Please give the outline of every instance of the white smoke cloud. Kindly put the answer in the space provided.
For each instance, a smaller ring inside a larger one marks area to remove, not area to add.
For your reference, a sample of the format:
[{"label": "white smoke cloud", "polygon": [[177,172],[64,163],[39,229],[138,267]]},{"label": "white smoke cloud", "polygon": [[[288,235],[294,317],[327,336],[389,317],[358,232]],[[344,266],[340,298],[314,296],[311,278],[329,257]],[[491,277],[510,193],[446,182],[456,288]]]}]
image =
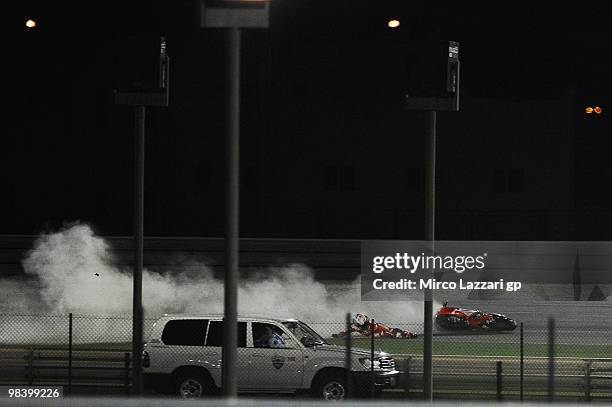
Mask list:
[{"label": "white smoke cloud", "polygon": [[[25,272],[34,279],[29,283],[11,283],[14,290],[22,292],[21,300],[8,304],[10,311],[25,313],[48,313],[62,315],[69,313],[93,315],[121,315],[130,317],[132,308],[132,283],[131,270],[117,265],[113,260],[110,245],[86,224],[75,224],[53,233],[41,235],[23,261]],[[302,264],[289,264],[256,271],[247,279],[242,279],[239,288],[239,313],[275,317],[290,317],[312,322],[334,322],[341,327],[346,312],[362,312],[378,320],[403,324],[419,324],[422,319],[422,305],[417,302],[361,302],[359,281],[328,284],[315,280],[311,268]],[[202,262],[197,262],[195,268],[190,264],[191,273],[169,270],[163,274],[144,270],[143,275],[143,305],[147,317],[155,317],[165,313],[223,313],[223,281],[214,278],[212,271]]]}]

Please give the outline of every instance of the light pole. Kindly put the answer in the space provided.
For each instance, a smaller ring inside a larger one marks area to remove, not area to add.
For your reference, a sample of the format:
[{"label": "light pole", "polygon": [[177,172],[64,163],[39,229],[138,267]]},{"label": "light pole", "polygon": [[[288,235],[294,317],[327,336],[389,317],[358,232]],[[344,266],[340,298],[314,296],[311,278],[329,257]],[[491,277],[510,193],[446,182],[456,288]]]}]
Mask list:
[{"label": "light pole", "polygon": [[143,322],[142,289],[143,256],[144,246],[144,182],[145,168],[144,164],[145,154],[145,106],[134,106],[135,127],[134,160],[134,254],[133,277],[133,309],[132,364],[132,392],[137,395],[141,395],[143,390],[142,375],[142,366],[140,362],[140,356],[143,350]]},{"label": "light pole", "polygon": [[226,236],[225,245],[226,263],[224,293],[224,310],[222,364],[222,388],[224,397],[234,397],[237,393],[237,376],[236,372],[238,339],[237,334],[237,291],[239,275],[239,167],[240,103],[240,28],[233,27],[227,29],[227,87],[228,97],[227,116],[226,169],[227,178],[226,183],[226,222],[225,230]]},{"label": "light pole", "polygon": [[166,52],[166,38],[161,36],[161,40],[155,39],[155,48],[159,47],[159,57],[156,78],[146,77],[141,77],[142,72],[148,72],[150,67],[146,66],[149,55],[143,55],[139,51],[146,48],[143,44],[151,41],[144,40],[132,45],[134,49],[128,48],[128,52],[135,52],[138,58],[134,61],[134,56],[130,55],[127,59],[133,59],[129,62],[119,61],[121,68],[118,73],[127,77],[115,92],[114,97],[115,104],[133,106],[134,114],[134,205],[133,209],[134,231],[133,297],[132,352],[132,393],[136,395],[142,394],[143,386],[141,357],[143,349],[143,326],[142,281],[144,241],[144,187],[145,165],[145,128],[146,106],[168,106],[169,98],[169,58]]},{"label": "light pole", "polygon": [[227,47],[226,51],[227,73],[226,79],[228,103],[227,107],[226,178],[226,201],[225,246],[226,263],[224,285],[224,306],[222,360],[222,395],[227,398],[234,398],[237,394],[237,347],[238,343],[237,330],[238,318],[237,314],[239,270],[239,170],[240,166],[239,151],[240,127],[240,52],[241,28],[266,28],[269,23],[269,2],[265,0],[200,0],[199,9],[200,28],[224,28],[227,33]]},{"label": "light pole", "polygon": [[[428,251],[430,255],[434,255],[435,229],[435,179],[436,157],[436,129],[437,111],[459,111],[459,43],[450,41],[429,41],[425,42],[413,43],[412,62],[411,70],[414,76],[410,78],[404,106],[408,110],[416,110],[425,111],[426,119],[425,192],[424,238],[428,245]],[[423,396],[425,400],[433,400],[433,301],[431,289],[425,289],[423,295],[424,346],[423,351]]]},{"label": "light pole", "polygon": [[[429,243],[428,247],[429,255],[434,255],[435,227],[435,180],[436,158],[436,110],[426,111],[427,124],[426,122],[426,150],[425,173],[425,240]],[[424,292],[424,312],[423,316],[424,324],[424,369],[423,374],[424,398],[427,400],[432,400],[433,394],[433,323],[432,319],[433,311],[433,305],[432,290],[426,289]]]}]

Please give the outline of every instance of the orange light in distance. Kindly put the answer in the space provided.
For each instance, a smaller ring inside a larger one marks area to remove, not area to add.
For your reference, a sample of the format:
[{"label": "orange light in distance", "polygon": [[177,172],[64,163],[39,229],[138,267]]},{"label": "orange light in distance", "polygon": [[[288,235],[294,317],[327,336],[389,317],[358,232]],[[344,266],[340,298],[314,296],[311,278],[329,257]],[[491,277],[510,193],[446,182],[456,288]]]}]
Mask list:
[{"label": "orange light in distance", "polygon": [[597,114],[601,114],[603,110],[602,109],[601,107],[597,106],[594,108],[594,112]]},{"label": "orange light in distance", "polygon": [[593,107],[590,106],[585,108],[585,113],[589,114],[593,113],[594,110]]},{"label": "orange light in distance", "polygon": [[33,28],[37,26],[35,25],[37,25],[35,21],[31,19],[28,19],[25,24],[27,28]]},{"label": "orange light in distance", "polygon": [[389,20],[387,24],[389,28],[396,28],[400,26],[400,21],[395,19],[391,19],[393,20]]}]

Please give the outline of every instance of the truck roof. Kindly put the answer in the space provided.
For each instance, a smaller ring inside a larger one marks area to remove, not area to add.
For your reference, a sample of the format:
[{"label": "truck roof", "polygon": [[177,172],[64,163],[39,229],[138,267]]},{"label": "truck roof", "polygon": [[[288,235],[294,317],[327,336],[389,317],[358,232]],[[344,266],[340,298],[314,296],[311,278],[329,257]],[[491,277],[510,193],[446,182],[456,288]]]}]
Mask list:
[{"label": "truck roof", "polygon": [[[194,319],[198,318],[205,319],[222,319],[224,316],[224,314],[218,313],[202,314],[204,313],[173,313],[169,314],[164,314],[158,319],[177,319],[181,318]],[[237,318],[242,320],[257,321],[263,320],[270,321],[283,322],[294,321],[298,320],[294,318],[283,318],[271,317],[262,315],[244,314],[239,314]]]}]

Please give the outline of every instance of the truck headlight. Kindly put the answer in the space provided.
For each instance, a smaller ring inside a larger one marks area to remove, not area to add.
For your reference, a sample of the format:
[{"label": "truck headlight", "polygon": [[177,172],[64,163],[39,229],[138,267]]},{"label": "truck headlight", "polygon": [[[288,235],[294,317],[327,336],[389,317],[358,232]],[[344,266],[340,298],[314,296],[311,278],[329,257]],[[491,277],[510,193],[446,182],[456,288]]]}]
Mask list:
[{"label": "truck headlight", "polygon": [[[371,369],[372,367],[371,359],[369,358],[360,358],[359,360],[362,365],[367,369]],[[380,361],[378,360],[374,360],[373,367],[374,365],[374,369],[380,369]]]}]

